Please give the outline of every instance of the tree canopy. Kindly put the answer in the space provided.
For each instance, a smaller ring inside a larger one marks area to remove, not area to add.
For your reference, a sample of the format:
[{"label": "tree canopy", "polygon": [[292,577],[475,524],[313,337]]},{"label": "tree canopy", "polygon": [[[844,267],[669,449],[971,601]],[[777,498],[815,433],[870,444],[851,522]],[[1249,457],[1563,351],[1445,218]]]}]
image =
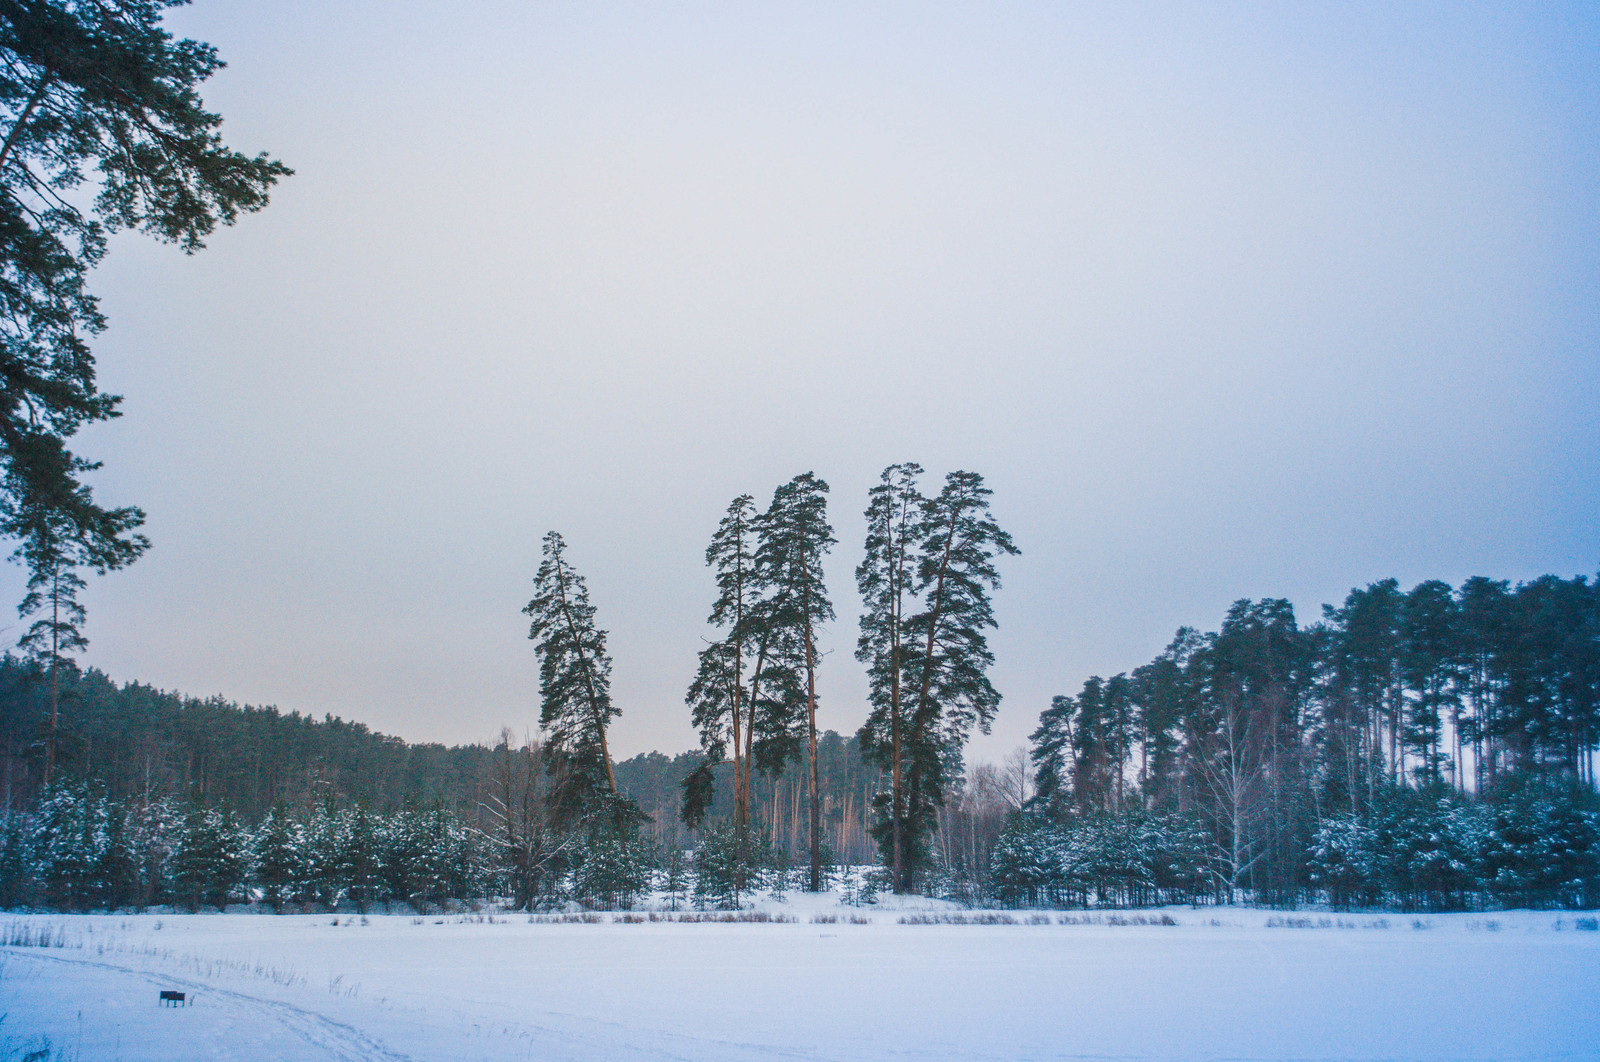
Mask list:
[{"label": "tree canopy", "polygon": [[67,442],[82,426],[116,416],[119,396],[99,392],[89,339],[107,323],[87,285],[88,274],[104,255],[109,233],[132,228],[194,253],[217,226],[266,206],[270,187],[293,171],[265,154],[248,156],[223,144],[220,116],[205,109],[198,86],[223,65],[211,45],[173,38],[160,24],[163,12],[185,0],[0,0],[0,534],[21,543],[14,557],[37,574],[65,565],[105,571],[129,563],[149,545],[137,531],[144,514],[136,507],[104,508],[80,477],[99,465],[72,452]]}]

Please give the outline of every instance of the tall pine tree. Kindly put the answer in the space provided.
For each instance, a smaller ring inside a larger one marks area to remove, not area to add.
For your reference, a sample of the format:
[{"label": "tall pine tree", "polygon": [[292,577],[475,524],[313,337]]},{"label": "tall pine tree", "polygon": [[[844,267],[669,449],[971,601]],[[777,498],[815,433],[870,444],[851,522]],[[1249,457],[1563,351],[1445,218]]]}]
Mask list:
[{"label": "tall pine tree", "polygon": [[917,534],[925,501],[916,485],[923,468],[913,462],[886,467],[877,486],[870,489],[864,558],[855,573],[863,604],[856,658],[868,667],[871,712],[860,732],[863,751],[890,770],[891,784],[886,818],[890,829],[889,861],[894,883],[906,880],[905,824],[906,806],[904,781],[906,622],[917,602],[914,592]]},{"label": "tall pine tree", "polygon": [[795,631],[778,622],[772,554],[759,551],[763,522],[750,495],[741,495],[730,504],[707,550],[705,559],[715,572],[718,593],[708,620],[725,634],[701,651],[698,672],[686,696],[707,757],[684,780],[683,820],[692,827],[701,825],[714,797],[714,767],[730,757],[733,765],[733,826],[736,884],[741,891],[753,851],[750,833],[750,808],[753,769],[778,770],[792,756],[796,742],[786,706],[796,703],[803,655]]},{"label": "tall pine tree", "polygon": [[[734,818],[736,828],[742,829],[748,813],[748,786],[745,772],[755,731],[754,690],[758,691],[763,660],[760,614],[762,583],[755,563],[757,514],[752,496],[745,494],[732,500],[705,553],[706,564],[713,569],[718,593],[707,621],[725,633],[700,652],[697,674],[686,696],[707,759],[685,780],[684,820],[695,827],[703,821],[713,796],[712,767],[730,757],[733,764]],[[747,667],[751,672],[749,690],[745,685]]]},{"label": "tall pine tree", "polygon": [[977,472],[950,472],[940,493],[924,502],[917,532],[916,592],[921,596],[922,610],[906,620],[907,643],[915,647],[906,664],[905,684],[914,697],[903,745],[908,760],[905,875],[895,885],[897,891],[909,891],[948,784],[959,770],[961,749],[973,725],[987,732],[1000,698],[986,674],[994,659],[984,631],[996,626],[990,596],[1001,585],[994,558],[1019,552],[1008,534],[995,523],[989,509],[990,492]]},{"label": "tall pine tree", "polygon": [[584,818],[618,792],[607,740],[607,725],[619,712],[612,703],[609,689],[612,661],[606,649],[606,632],[595,626],[595,607],[590,603],[586,583],[565,559],[562,535],[552,530],[543,539],[543,560],[535,576],[535,594],[523,611],[532,618],[529,637],[536,642],[540,663],[541,725],[549,733],[544,755],[553,781],[551,798],[556,818],[567,824]]},{"label": "tall pine tree", "polygon": [[778,488],[760,526],[757,562],[771,582],[770,612],[764,621],[774,627],[777,638],[798,651],[798,668],[790,671],[804,676],[803,700],[793,699],[784,704],[770,701],[771,710],[764,722],[776,747],[785,747],[788,736],[802,729],[806,737],[808,756],[810,890],[821,890],[821,849],[820,780],[817,753],[816,706],[817,633],[821,625],[835,618],[823,578],[822,558],[836,542],[826,516],[827,483],[808,471]]}]

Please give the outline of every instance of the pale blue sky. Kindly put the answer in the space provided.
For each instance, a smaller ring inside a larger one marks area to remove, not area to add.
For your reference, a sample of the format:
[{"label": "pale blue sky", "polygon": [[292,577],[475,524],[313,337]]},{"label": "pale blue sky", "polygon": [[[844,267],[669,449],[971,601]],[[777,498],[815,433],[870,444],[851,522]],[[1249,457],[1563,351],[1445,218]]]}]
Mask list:
[{"label": "pale blue sky", "polygon": [[272,204],[194,256],[120,237],[95,282],[113,326],[97,343],[105,385],[126,395],[125,418],[84,437],[107,501],[145,505],[155,549],[135,567],[91,586],[88,660],[119,678],[357,719],[413,739],[480,740],[536,719],[536,670],[522,615],[543,531],[562,530],[613,639],[620,753],[693,744],[683,700],[711,595],[703,545],[728,499],[813,469],[834,486],[836,623],[824,669],[825,724],[848,732],[863,718],[853,586],[865,492],[887,462],[982,471],[1024,556],[1004,564],[994,677],[1005,698],[986,758],[1022,742],[1051,695],[1150,659],[1181,623],[1212,627],[1237,596],[1289,596],[1304,618],[1368,580],[1592,573],[1600,566],[1600,318],[1600,10],[1591,5],[796,5],[254,3],[202,0],[172,17],[178,31],[216,44],[230,65],[207,90],[235,147],[270,150],[298,170]]}]

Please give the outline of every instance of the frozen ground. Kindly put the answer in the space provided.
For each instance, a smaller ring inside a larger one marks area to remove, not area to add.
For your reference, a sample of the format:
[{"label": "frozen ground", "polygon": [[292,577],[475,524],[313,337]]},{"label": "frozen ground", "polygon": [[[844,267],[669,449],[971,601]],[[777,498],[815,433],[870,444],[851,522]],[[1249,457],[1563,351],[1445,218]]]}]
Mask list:
[{"label": "frozen ground", "polygon": [[[1114,925],[1071,914],[1080,924],[1006,925],[900,924],[909,911],[843,908],[822,897],[793,897],[761,908],[798,919],[784,924],[686,924],[672,923],[530,924],[526,915],[408,917],[218,915],[0,917],[5,939],[47,932],[66,947],[0,946],[0,1060],[20,1057],[47,1036],[57,1058],[92,1060],[492,1059],[593,1060],[1318,1059],[1600,1059],[1600,932],[1584,931],[1572,914],[1542,913],[1410,917],[1174,908],[1166,911],[1177,925]],[[192,992],[196,1005],[181,1010],[157,1006],[162,987]],[[813,924],[812,915],[868,917],[872,924]]]}]

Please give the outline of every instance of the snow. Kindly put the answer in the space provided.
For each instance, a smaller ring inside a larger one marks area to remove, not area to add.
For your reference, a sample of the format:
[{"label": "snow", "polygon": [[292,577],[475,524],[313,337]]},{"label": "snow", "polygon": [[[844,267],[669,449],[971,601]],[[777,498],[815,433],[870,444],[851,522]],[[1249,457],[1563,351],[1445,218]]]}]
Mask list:
[{"label": "snow", "polygon": [[[796,921],[747,924],[655,922],[550,923],[514,913],[437,916],[202,914],[0,916],[0,939],[49,932],[59,947],[0,946],[0,1060],[48,1039],[62,1058],[118,1060],[233,1059],[847,1060],[1024,1059],[1600,1059],[1600,933],[1579,928],[1581,916],[1550,912],[1404,916],[1204,908],[1120,913],[1121,920],[1177,923],[1116,925],[1117,912],[1052,912],[1043,925],[1030,925],[1028,912],[1004,912],[1019,925],[901,924],[901,917],[972,916],[931,900],[863,908],[842,907],[831,897],[790,893],[786,902],[763,901],[760,910]],[[165,987],[193,993],[193,1007],[160,1008],[156,993]]]}]

